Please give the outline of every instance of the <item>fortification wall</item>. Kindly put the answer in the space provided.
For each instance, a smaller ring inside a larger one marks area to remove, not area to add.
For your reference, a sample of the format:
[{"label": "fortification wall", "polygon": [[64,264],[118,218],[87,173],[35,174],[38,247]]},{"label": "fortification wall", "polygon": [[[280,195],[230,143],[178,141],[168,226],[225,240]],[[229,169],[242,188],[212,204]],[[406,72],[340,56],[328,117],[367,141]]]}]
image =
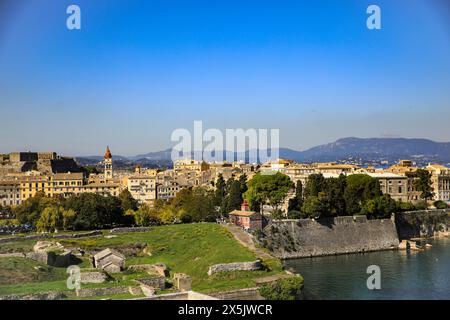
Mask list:
[{"label": "fortification wall", "polygon": [[329,218],[317,220],[308,219],[290,220],[275,220],[264,229],[265,236],[260,240],[261,244],[270,250],[279,258],[285,259],[350,253],[374,251],[392,249],[398,247],[399,241],[395,224],[393,219],[375,220],[369,220],[364,216],[346,216],[344,217]]},{"label": "fortification wall", "polygon": [[431,237],[445,235],[450,235],[450,209],[444,210],[427,210],[398,213],[395,215],[395,219],[398,233],[400,240],[423,237]]}]

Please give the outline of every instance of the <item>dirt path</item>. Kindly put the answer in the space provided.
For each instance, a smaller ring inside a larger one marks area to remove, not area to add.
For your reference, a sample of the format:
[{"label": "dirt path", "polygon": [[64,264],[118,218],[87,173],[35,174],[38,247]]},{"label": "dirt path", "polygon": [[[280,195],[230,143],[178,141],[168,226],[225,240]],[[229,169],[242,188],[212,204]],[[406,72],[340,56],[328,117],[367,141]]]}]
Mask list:
[{"label": "dirt path", "polygon": [[235,239],[247,248],[256,254],[259,258],[264,259],[271,259],[275,258],[267,252],[260,248],[257,248],[254,243],[251,235],[238,226],[228,224],[223,226],[232,233]]}]

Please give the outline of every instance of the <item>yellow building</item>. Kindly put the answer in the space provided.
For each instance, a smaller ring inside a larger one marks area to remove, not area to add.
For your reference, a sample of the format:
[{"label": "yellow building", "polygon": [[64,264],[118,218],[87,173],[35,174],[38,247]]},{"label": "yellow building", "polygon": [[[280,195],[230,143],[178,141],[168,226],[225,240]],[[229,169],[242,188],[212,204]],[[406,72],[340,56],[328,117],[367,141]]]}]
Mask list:
[{"label": "yellow building", "polygon": [[37,192],[44,192],[47,197],[53,197],[53,182],[51,176],[43,175],[30,175],[28,176],[22,176],[20,179],[20,197],[21,203],[29,198],[30,198],[35,196]]},{"label": "yellow building", "polygon": [[52,176],[53,188],[53,196],[57,196],[66,197],[79,194],[83,192],[84,178],[83,173],[72,173],[57,173]]},{"label": "yellow building", "polygon": [[175,171],[186,170],[195,171],[199,172],[208,170],[210,169],[210,165],[204,161],[193,160],[189,159],[185,159],[181,160],[175,160],[174,163],[174,169]]}]

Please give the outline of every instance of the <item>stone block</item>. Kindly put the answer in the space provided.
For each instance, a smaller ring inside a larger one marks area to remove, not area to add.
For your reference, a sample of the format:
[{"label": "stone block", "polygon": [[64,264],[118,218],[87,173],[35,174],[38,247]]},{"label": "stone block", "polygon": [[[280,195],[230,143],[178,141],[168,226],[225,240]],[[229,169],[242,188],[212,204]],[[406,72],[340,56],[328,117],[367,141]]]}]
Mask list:
[{"label": "stone block", "polygon": [[101,272],[82,272],[80,275],[82,284],[91,283],[102,283],[106,281],[108,277],[107,275]]},{"label": "stone block", "polygon": [[222,264],[217,264],[210,267],[208,271],[208,275],[212,275],[219,272],[224,272],[245,271],[251,271],[260,270],[262,267],[260,259],[255,261],[251,262],[241,262]]},{"label": "stone block", "polygon": [[192,278],[188,275],[181,273],[175,273],[173,278],[174,286],[180,291],[190,291],[192,286]]}]

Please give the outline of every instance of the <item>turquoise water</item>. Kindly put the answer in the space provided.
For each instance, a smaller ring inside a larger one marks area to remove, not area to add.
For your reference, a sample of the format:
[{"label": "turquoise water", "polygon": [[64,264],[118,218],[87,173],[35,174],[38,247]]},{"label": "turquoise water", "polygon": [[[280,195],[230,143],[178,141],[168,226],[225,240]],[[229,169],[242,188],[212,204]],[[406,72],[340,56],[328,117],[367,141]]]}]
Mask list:
[{"label": "turquoise water", "polygon": [[[305,299],[428,299],[450,299],[450,238],[427,240],[419,244],[429,243],[433,246],[422,251],[386,251],[370,253],[299,259],[285,261],[286,269],[301,273],[305,279],[305,285],[304,289]],[[369,276],[366,268],[371,265],[379,265],[381,273],[381,290],[369,290],[366,283]]]}]

